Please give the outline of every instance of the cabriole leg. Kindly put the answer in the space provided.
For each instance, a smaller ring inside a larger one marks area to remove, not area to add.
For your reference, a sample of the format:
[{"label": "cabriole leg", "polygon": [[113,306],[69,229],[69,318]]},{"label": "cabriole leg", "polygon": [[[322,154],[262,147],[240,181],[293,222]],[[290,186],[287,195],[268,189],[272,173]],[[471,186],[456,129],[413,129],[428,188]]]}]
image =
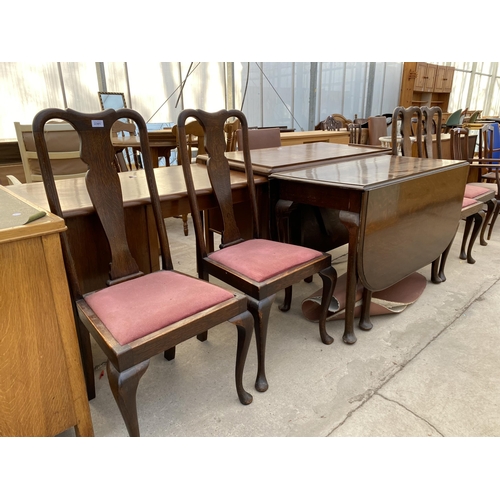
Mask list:
[{"label": "cabriole leg", "polygon": [[235,374],[236,387],[239,400],[243,405],[247,405],[251,403],[253,399],[252,395],[245,391],[243,384],[243,376],[244,368],[251,340],[254,324],[253,318],[249,311],[246,312],[230,320],[230,322],[236,325],[238,334]]},{"label": "cabriole leg", "polygon": [[149,366],[149,360],[144,361],[122,372],[118,371],[108,359],[107,366],[107,371],[109,383],[114,397],[116,401],[126,425],[128,432],[131,437],[139,437],[140,435],[137,412],[136,395],[139,382]]},{"label": "cabriole leg", "polygon": [[249,310],[254,319],[254,322],[257,350],[258,370],[255,387],[259,392],[265,392],[268,388],[268,384],[265,373],[265,355],[268,325],[271,308],[275,298],[275,294],[260,301],[258,301],[248,296],[248,304]]}]

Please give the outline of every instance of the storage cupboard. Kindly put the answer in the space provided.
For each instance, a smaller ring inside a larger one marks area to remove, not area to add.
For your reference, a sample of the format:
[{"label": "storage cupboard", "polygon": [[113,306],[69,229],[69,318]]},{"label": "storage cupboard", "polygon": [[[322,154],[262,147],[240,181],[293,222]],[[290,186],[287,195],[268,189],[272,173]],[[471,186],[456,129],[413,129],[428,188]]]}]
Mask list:
[{"label": "storage cupboard", "polygon": [[404,64],[399,104],[401,106],[407,107],[412,106],[439,106],[445,115],[449,112],[448,108],[454,73],[454,67],[448,66],[444,66],[421,62],[405,62]]},{"label": "storage cupboard", "polygon": [[0,185],[0,304],[1,308],[0,325],[0,436],[54,436],[74,426],[76,436],[93,436],[93,430],[74,320],[60,242],[60,232],[67,230],[63,219],[44,211],[30,203],[15,196]]}]

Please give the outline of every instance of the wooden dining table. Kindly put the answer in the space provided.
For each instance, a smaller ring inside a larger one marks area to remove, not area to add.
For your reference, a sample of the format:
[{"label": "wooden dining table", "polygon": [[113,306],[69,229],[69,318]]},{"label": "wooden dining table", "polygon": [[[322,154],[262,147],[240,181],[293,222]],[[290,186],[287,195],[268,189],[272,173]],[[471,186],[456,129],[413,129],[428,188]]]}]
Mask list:
[{"label": "wooden dining table", "polygon": [[[268,176],[273,173],[316,165],[332,163],[363,156],[364,157],[390,154],[390,148],[384,147],[318,142],[304,144],[288,145],[278,147],[250,150],[253,173],[260,175]],[[235,151],[226,153],[231,168],[238,170],[244,170],[243,151]],[[206,156],[199,156],[199,161],[204,161]]]},{"label": "wooden dining table", "polygon": [[[348,249],[346,311],[343,341],[349,344],[356,342],[354,330],[354,314],[356,287],[359,280],[364,287],[371,291],[384,290],[438,258],[453,239],[460,219],[463,196],[468,170],[468,162],[459,160],[441,160],[385,155],[379,155],[273,173],[269,177],[271,202],[273,206],[280,200],[290,200],[297,203],[338,210],[340,220],[348,230]],[[365,329],[370,329],[372,324],[361,326]]]},{"label": "wooden dining table", "polygon": [[[361,157],[369,157],[390,154],[391,150],[385,147],[318,142],[316,143],[302,144],[250,150],[253,173],[257,175],[268,177],[274,173],[349,160]],[[307,246],[314,246],[321,242],[320,250],[328,250],[346,242],[345,228],[338,220],[337,214],[325,214],[328,218],[328,225],[331,230],[326,236],[322,230],[323,221],[317,222],[321,216],[317,214],[311,218],[307,207],[291,204],[286,214],[282,210],[277,218],[294,217],[301,220],[302,227],[290,241]],[[267,201],[259,206],[260,218],[268,221],[267,231],[262,234],[277,239],[277,228],[281,221],[277,219],[275,207]],[[225,152],[232,170],[244,171],[243,151]],[[218,217],[209,210],[207,214],[209,224],[214,220],[219,223]],[[197,161],[204,164],[207,160],[208,155],[198,155]],[[209,245],[209,251],[214,250]]]},{"label": "wooden dining table", "polygon": [[[177,147],[177,139],[171,128],[155,130],[148,130],[148,138],[152,161],[154,167],[159,167],[159,158],[163,157],[165,158],[166,166],[170,166],[170,157],[171,151]],[[113,137],[112,141],[114,146],[117,151],[129,148],[140,149],[140,140],[139,136],[121,136],[119,137]]]},{"label": "wooden dining table", "polygon": [[282,147],[283,146],[321,142],[343,144],[348,144],[350,134],[348,130],[316,130],[312,131],[281,132],[280,135]]},{"label": "wooden dining table", "polygon": [[[68,228],[67,234],[81,284],[84,293],[106,286],[108,276],[110,257],[103,230],[98,219],[86,188],[84,178],[55,180],[65,221]],[[146,273],[159,269],[159,252],[148,190],[144,170],[118,173],[120,178],[125,212],[128,239],[132,253],[142,271]],[[189,201],[181,166],[174,165],[154,169],[163,215],[169,217],[190,213]],[[205,166],[193,163],[193,177],[201,211],[217,206]],[[30,183],[8,186],[8,189],[25,199],[39,206],[49,209],[43,183]],[[243,204],[248,200],[246,176],[241,172],[231,171],[231,187],[235,205]],[[243,230],[251,234],[252,220],[242,218]],[[258,190],[267,184],[267,178],[256,176],[255,182]],[[243,209],[239,213],[243,216],[250,211]]]}]

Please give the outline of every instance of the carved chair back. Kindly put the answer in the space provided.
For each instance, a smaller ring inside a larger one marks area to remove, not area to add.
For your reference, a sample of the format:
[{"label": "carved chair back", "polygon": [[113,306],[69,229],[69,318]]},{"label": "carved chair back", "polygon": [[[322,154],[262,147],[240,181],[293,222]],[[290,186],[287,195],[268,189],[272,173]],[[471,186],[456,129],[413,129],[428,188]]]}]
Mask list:
[{"label": "carved chair back", "polygon": [[320,126],[321,130],[333,131],[337,131],[341,129],[342,127],[342,122],[338,120],[337,120],[330,115],[324,120],[320,123]]},{"label": "carved chair back", "polygon": [[[415,139],[417,143],[417,153],[419,158],[423,157],[422,138],[422,132],[423,128],[422,119],[422,112],[419,106],[413,106],[406,108],[400,106],[395,108],[393,113],[391,137],[392,147],[392,155],[398,155],[398,143],[401,142],[400,151],[403,156],[412,156],[412,144]],[[398,119],[401,122],[400,131],[401,137],[398,137],[397,128]],[[413,118],[416,118],[416,122],[413,122]]]},{"label": "carved chair back", "polygon": [[[208,157],[207,168],[214,192],[220,208],[222,219],[221,247],[233,244],[242,241],[239,229],[236,222],[231,191],[231,172],[228,161],[225,155],[226,145],[224,130],[224,124],[232,117],[239,119],[242,128],[237,131],[248,144],[249,131],[245,115],[241,112],[236,110],[222,110],[215,113],[211,113],[200,110],[184,110],[179,117],[178,125],[181,158],[192,213],[193,222],[201,257],[207,257],[207,245],[199,209],[193,207],[198,207],[191,170],[185,157],[187,149],[184,120],[190,117],[200,120],[205,131],[210,130],[210,134],[205,135],[205,145]],[[257,201],[252,168],[246,168],[246,175],[250,200],[250,207],[254,224],[254,237],[259,237]],[[248,148],[243,148],[245,166],[251,165],[250,153]],[[255,130],[252,132],[267,132],[271,129]]]},{"label": "carved chair back", "polygon": [[[441,108],[436,106],[432,107],[425,106],[421,108],[422,112],[424,141],[424,153],[427,158],[434,158],[434,153],[433,144],[436,144],[436,159],[442,159],[441,129],[442,127],[442,112]],[[433,136],[435,137],[435,141],[433,141]]]},{"label": "carved chair back", "polygon": [[[45,124],[51,119],[61,119],[71,124],[78,133],[81,143],[80,148],[82,161],[89,167],[85,179],[87,189],[109,243],[112,257],[109,272],[109,285],[131,279],[142,274],[130,251],[126,235],[121,185],[115,162],[115,150],[111,141],[111,131],[116,121],[122,118],[133,120],[138,126],[145,173],[155,217],[164,269],[172,269],[172,264],[165,227],[163,221],[150,153],[146,124],[141,116],[135,110],[123,109],[117,111],[110,109],[96,114],[85,114],[69,109],[65,110],[50,108],[37,113],[33,123],[33,132],[50,209],[54,213],[63,217],[44,134]],[[74,288],[79,292],[78,280],[67,243],[63,242],[65,257]]]}]

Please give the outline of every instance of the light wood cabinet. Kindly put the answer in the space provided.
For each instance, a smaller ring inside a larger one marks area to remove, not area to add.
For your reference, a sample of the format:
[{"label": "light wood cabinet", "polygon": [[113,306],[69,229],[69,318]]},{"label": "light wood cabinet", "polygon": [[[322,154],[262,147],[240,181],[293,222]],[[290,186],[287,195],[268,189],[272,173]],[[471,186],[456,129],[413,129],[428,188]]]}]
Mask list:
[{"label": "light wood cabinet", "polygon": [[434,89],[435,92],[444,93],[449,93],[451,92],[454,73],[454,67],[438,66],[437,68],[435,88]]},{"label": "light wood cabinet", "polygon": [[437,65],[429,64],[427,64],[426,71],[424,86],[424,92],[433,92],[435,83],[436,75]]},{"label": "light wood cabinet", "polygon": [[5,188],[0,186],[0,415],[0,436],[54,436],[74,426],[77,436],[92,436],[93,432],[77,337],[60,242],[60,233],[66,230],[64,221],[50,213],[28,224],[22,224],[28,219],[22,219],[26,213],[39,212],[39,208],[13,195]]},{"label": "light wood cabinet", "polygon": [[448,113],[449,99],[452,87],[454,72],[454,67],[443,66],[421,62],[405,62],[404,65],[399,105],[404,107],[415,106],[439,106],[442,110],[444,114]]},{"label": "light wood cabinet", "polygon": [[427,63],[421,63],[417,62],[416,64],[415,73],[412,77],[414,78],[414,82],[412,90],[424,92],[426,72],[427,72]]}]

